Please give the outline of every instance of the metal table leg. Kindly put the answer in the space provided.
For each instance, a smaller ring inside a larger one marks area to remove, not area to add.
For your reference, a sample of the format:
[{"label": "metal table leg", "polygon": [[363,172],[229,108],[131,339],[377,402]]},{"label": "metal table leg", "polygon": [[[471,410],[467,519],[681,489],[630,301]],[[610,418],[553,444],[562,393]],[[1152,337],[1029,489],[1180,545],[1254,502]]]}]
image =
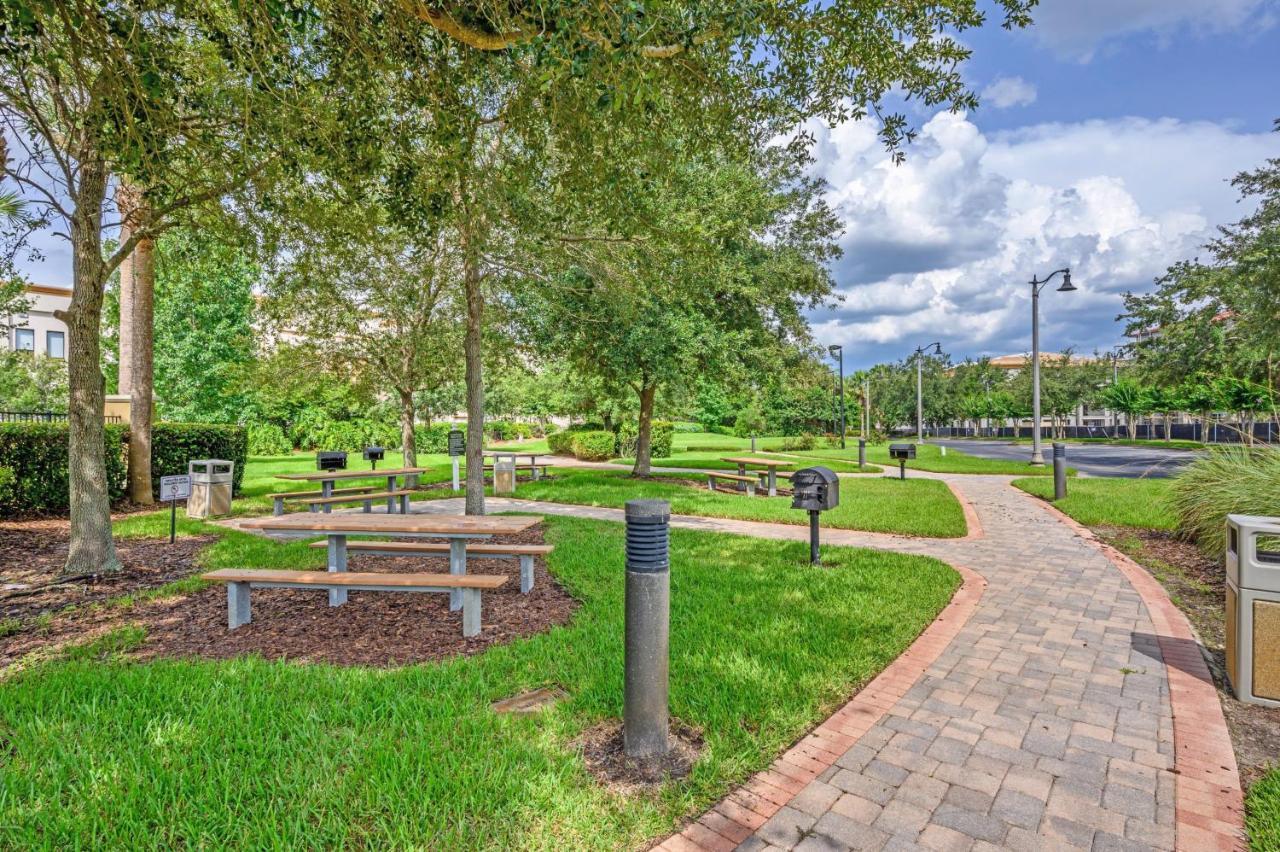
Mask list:
[{"label": "metal table leg", "polygon": [[[466,539],[460,538],[450,538],[450,554],[449,563],[450,575],[466,575]],[[450,611],[456,611],[462,607],[462,589],[452,589],[450,593]]]},{"label": "metal table leg", "polygon": [[[328,498],[333,496],[335,480],[323,480],[321,484],[322,497]],[[323,513],[330,513],[332,506],[326,503],[323,507]]]},{"label": "metal table leg", "polygon": [[[390,514],[396,512],[396,498],[392,497],[387,497],[387,513]],[[387,477],[387,491],[392,492],[396,490],[396,476],[392,475]]]},{"label": "metal table leg", "polygon": [[[328,572],[347,572],[347,541],[345,535],[331,535],[328,539]],[[348,593],[346,589],[329,589],[329,603],[330,607],[346,604]]]}]

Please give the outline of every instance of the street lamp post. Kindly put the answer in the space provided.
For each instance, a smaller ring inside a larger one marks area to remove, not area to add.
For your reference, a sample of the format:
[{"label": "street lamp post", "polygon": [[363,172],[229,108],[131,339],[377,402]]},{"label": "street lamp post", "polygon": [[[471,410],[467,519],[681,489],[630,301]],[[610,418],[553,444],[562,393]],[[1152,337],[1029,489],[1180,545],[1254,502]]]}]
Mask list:
[{"label": "street lamp post", "polygon": [[917,367],[917,443],[924,443],[922,397],[922,361],[923,355],[931,346],[935,350],[934,354],[941,355],[940,342],[934,342],[917,348],[915,352]]},{"label": "street lamp post", "polygon": [[827,349],[833,358],[838,358],[839,364],[839,426],[841,449],[845,449],[845,435],[846,431],[845,408],[843,374],[843,357],[842,346],[838,345],[832,345]]},{"label": "street lamp post", "polygon": [[1069,267],[1051,272],[1045,279],[1039,281],[1034,274],[1030,283],[1032,290],[1032,372],[1033,420],[1032,429],[1033,445],[1030,465],[1043,467],[1044,463],[1041,442],[1040,369],[1038,303],[1040,291],[1060,273],[1063,277],[1063,284],[1058,288],[1058,292],[1071,292],[1077,289],[1072,285]]}]

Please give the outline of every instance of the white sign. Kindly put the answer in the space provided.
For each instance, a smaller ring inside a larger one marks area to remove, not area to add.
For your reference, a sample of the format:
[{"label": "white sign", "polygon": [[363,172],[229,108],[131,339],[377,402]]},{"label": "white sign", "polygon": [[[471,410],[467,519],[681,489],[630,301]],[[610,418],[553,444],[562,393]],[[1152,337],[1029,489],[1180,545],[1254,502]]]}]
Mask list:
[{"label": "white sign", "polygon": [[172,501],[188,499],[191,494],[191,479],[190,475],[161,476],[160,483],[160,501]]}]

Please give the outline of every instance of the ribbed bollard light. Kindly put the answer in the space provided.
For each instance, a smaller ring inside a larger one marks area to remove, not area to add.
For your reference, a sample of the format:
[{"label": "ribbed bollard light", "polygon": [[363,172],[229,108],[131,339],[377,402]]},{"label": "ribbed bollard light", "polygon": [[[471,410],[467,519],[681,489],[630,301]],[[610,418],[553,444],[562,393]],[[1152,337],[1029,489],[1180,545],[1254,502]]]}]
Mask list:
[{"label": "ribbed bollard light", "polygon": [[644,758],[665,755],[668,750],[669,598],[669,503],[659,500],[633,500],[626,503],[625,677],[624,696],[624,751],[629,758]]},{"label": "ribbed bollard light", "polygon": [[1067,495],[1065,444],[1055,441],[1052,446],[1052,453],[1054,488],[1054,501],[1063,500]]}]

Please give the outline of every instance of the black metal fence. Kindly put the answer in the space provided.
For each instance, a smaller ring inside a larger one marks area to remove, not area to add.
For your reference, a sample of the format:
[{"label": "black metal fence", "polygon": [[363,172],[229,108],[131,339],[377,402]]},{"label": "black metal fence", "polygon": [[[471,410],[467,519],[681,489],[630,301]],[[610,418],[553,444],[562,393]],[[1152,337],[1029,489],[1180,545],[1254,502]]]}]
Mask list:
[{"label": "black metal fence", "polygon": [[[50,423],[67,422],[68,416],[67,412],[34,412],[0,411],[0,423],[7,422],[46,422]],[[120,424],[124,421],[120,416],[109,416],[105,416],[105,423]]]},{"label": "black metal fence", "polygon": [[[1172,424],[1167,439],[1222,444],[1243,443],[1248,430],[1245,424],[1225,422],[1207,424],[1197,423]],[[976,429],[971,427],[926,427],[926,434],[935,437],[951,437],[1032,438],[1031,426],[1008,427],[1009,426]],[[1130,437],[1127,425],[1113,426],[1064,426],[1058,432],[1047,426],[1042,427],[1042,437],[1047,440],[1052,436],[1059,435],[1067,439],[1126,439]],[[1252,423],[1251,429],[1256,443],[1280,443],[1280,426],[1274,421]],[[1142,440],[1166,440],[1164,423],[1136,424],[1133,437]],[[894,430],[903,434],[914,434],[914,429]]]}]

